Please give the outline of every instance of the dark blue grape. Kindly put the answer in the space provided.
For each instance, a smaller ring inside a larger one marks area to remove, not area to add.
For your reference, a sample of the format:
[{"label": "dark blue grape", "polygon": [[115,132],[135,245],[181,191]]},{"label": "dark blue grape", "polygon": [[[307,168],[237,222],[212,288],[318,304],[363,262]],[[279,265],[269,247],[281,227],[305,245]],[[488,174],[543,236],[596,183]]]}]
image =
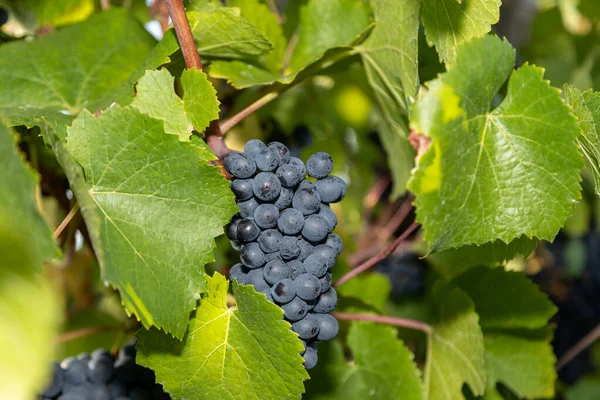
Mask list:
[{"label": "dark blue grape", "polygon": [[290,157],[289,164],[296,166],[301,167],[305,170],[305,166],[304,162],[300,159],[296,157]]},{"label": "dark blue grape", "polygon": [[288,303],[281,306],[284,311],[284,318],[288,321],[296,321],[300,320],[305,317],[308,312],[307,303],[296,296],[293,300]]},{"label": "dark blue grape", "polygon": [[236,280],[241,284],[247,284],[247,274],[245,270],[244,272],[244,267],[242,263],[238,263],[234,265],[229,269],[229,280],[231,281]]},{"label": "dark blue grape", "polygon": [[258,243],[262,251],[266,253],[271,253],[278,252],[280,248],[280,242],[282,235],[278,230],[274,229],[268,229],[261,232],[257,240]]},{"label": "dark blue grape", "polygon": [[341,253],[343,249],[343,243],[341,239],[338,235],[334,233],[330,233],[327,237],[325,244],[331,247],[335,252],[338,257]]},{"label": "dark blue grape", "polygon": [[87,364],[91,359],[91,356],[87,353],[84,352],[77,355],[76,358],[77,359]]},{"label": "dark blue grape", "polygon": [[281,213],[277,223],[278,228],[283,234],[288,235],[294,235],[300,233],[303,227],[305,222],[304,217],[301,212],[295,209],[286,209]]},{"label": "dark blue grape", "polygon": [[45,389],[42,393],[42,396],[49,397],[53,397],[57,395],[61,392],[63,386],[64,380],[64,372],[58,363],[52,363],[52,379],[49,385]]},{"label": "dark blue grape", "polygon": [[303,166],[294,165],[290,164],[283,164],[277,169],[276,174],[281,183],[282,186],[286,188],[292,188],[299,184],[303,180],[305,175],[305,171]]},{"label": "dark blue grape", "polygon": [[264,253],[256,241],[248,244],[244,247],[240,253],[240,259],[242,264],[249,268],[253,269],[262,267],[266,262]]},{"label": "dark blue grape", "polygon": [[231,152],[226,155],[223,162],[224,167],[233,177],[242,179],[246,179],[251,177],[255,174],[256,170],[256,165],[253,159],[249,156],[245,154],[237,152]]},{"label": "dark blue grape", "polygon": [[298,242],[298,238],[295,236],[283,236],[280,241],[280,254],[283,260],[290,260],[296,258],[300,253],[300,248]]},{"label": "dark blue grape", "polygon": [[307,241],[302,238],[299,238],[298,243],[298,244],[300,248],[300,253],[298,257],[298,260],[303,261],[314,252],[314,246]]},{"label": "dark blue grape", "polygon": [[113,378],[114,372],[113,362],[112,358],[102,357],[96,357],[92,356],[92,358],[88,364],[88,368],[87,375],[89,380],[94,383],[107,383]]},{"label": "dark blue grape", "polygon": [[294,196],[294,191],[290,189],[283,187],[282,186],[281,192],[274,204],[280,211],[282,211],[287,208],[292,204],[293,194]]},{"label": "dark blue grape", "polygon": [[343,188],[339,181],[333,177],[326,177],[316,181],[315,186],[320,196],[322,202],[331,203],[339,201],[341,198]]},{"label": "dark blue grape", "polygon": [[263,229],[267,229],[276,227],[279,215],[279,211],[277,207],[272,204],[261,204],[256,208],[254,215],[254,221],[259,227]]},{"label": "dark blue grape", "polygon": [[305,353],[307,345],[306,341],[305,341],[301,339],[299,339],[301,342],[303,346],[303,350],[300,353],[300,355],[303,355]]},{"label": "dark blue grape", "polygon": [[316,339],[320,341],[327,341],[331,340],[338,334],[339,330],[339,326],[338,322],[332,315],[328,314],[315,314],[314,317],[318,323],[319,331]]},{"label": "dark blue grape", "polygon": [[[295,297],[295,286],[294,282],[290,279],[286,278],[274,284],[271,290],[271,294],[275,302],[279,304],[286,304],[291,302]],[[302,304],[296,304],[295,307],[300,307]]]},{"label": "dark blue grape", "polygon": [[250,242],[258,238],[261,231],[258,225],[254,221],[250,220],[241,220],[237,226],[237,236],[240,242]]},{"label": "dark blue grape", "polygon": [[71,357],[67,362],[63,361],[63,367],[65,370],[64,378],[65,376],[65,382],[75,385],[81,385],[86,381],[87,377],[87,365],[82,362],[81,361]]},{"label": "dark blue grape", "polygon": [[225,232],[228,238],[233,241],[238,241],[239,239],[237,233],[237,231],[238,225],[241,220],[242,219],[239,219],[233,218],[230,223],[226,225],[225,230]]},{"label": "dark blue grape", "polygon": [[265,254],[265,258],[267,262],[277,259],[280,260],[282,260],[282,258],[278,250],[277,252]]},{"label": "dark blue grape", "polygon": [[280,157],[278,152],[274,149],[270,148],[266,148],[259,153],[255,157],[255,161],[257,168],[261,171],[266,172],[270,172],[276,170],[280,164]]},{"label": "dark blue grape", "polygon": [[302,236],[308,240],[309,242],[316,243],[323,241],[327,236],[329,232],[328,224],[326,220],[322,217],[318,215],[311,215],[306,218],[302,231]]},{"label": "dark blue grape", "polygon": [[297,259],[295,260],[291,260],[286,263],[286,267],[289,271],[289,277],[290,279],[294,279],[301,275],[302,274],[306,273],[306,270],[302,262]]},{"label": "dark blue grape", "polygon": [[275,141],[276,142],[271,142],[267,147],[276,151],[280,158],[281,162],[281,164],[285,164],[289,163],[290,159],[290,153],[288,148],[283,144]]},{"label": "dark blue grape", "polygon": [[312,343],[307,346],[303,355],[305,361],[304,362],[304,367],[307,369],[311,369],[315,367],[318,361],[317,348],[315,343]]},{"label": "dark blue grape", "polygon": [[334,288],[330,288],[327,292],[321,294],[317,301],[313,310],[314,313],[326,314],[333,311],[337,305],[338,300],[337,298],[337,294]]},{"label": "dark blue grape", "polygon": [[257,292],[266,293],[270,288],[269,284],[265,281],[262,269],[254,269],[248,272],[248,283],[254,286],[254,288]]},{"label": "dark blue grape", "polygon": [[109,392],[108,388],[104,385],[93,385],[87,393],[86,399],[91,400],[111,400],[110,392]]},{"label": "dark blue grape", "polygon": [[97,349],[92,352],[90,356],[90,360],[96,360],[103,359],[107,361],[114,362],[114,359],[112,355],[108,350],[104,349]]},{"label": "dark blue grape", "polygon": [[346,195],[347,187],[346,182],[342,179],[336,176],[332,176],[331,178],[337,181],[341,188],[341,194],[339,198],[335,202],[341,201]]},{"label": "dark blue grape", "polygon": [[270,172],[261,172],[254,177],[252,185],[254,194],[260,200],[269,202],[277,199],[280,194],[282,187],[280,182],[276,175]]},{"label": "dark blue grape", "polygon": [[135,343],[132,342],[127,344],[119,349],[118,357],[119,359],[124,358],[135,358],[136,354]]},{"label": "dark blue grape", "polygon": [[335,264],[337,256],[334,250],[329,245],[324,244],[314,247],[314,254],[321,256],[325,260],[327,268],[331,269]]},{"label": "dark blue grape", "polygon": [[321,287],[319,279],[315,276],[309,273],[305,273],[297,277],[294,281],[296,291],[296,295],[300,298],[306,301],[310,301],[316,299],[320,295],[321,291]]},{"label": "dark blue grape", "polygon": [[328,224],[328,228],[330,232],[334,230],[337,224],[337,218],[336,214],[332,211],[328,205],[322,204],[321,205],[318,214],[318,215],[322,217],[326,220]]},{"label": "dark blue grape", "polygon": [[267,147],[264,142],[258,139],[250,139],[246,144],[244,148],[244,153],[245,153],[250,156],[255,157],[262,151],[267,148]]},{"label": "dark blue grape", "polygon": [[314,316],[314,315],[309,313],[302,319],[293,323],[292,326],[293,331],[297,333],[300,338],[306,340],[311,339],[317,336],[319,331],[319,322]]},{"label": "dark blue grape", "polygon": [[253,197],[254,193],[252,187],[252,179],[235,179],[230,183],[230,188],[238,200],[239,201],[244,201],[249,199]]},{"label": "dark blue grape", "polygon": [[330,174],[333,168],[333,160],[331,156],[327,153],[323,152],[317,152],[310,156],[306,164],[306,168],[309,175],[315,178],[319,179],[324,178]]},{"label": "dark blue grape", "polygon": [[264,279],[271,285],[273,285],[280,281],[284,279],[289,278],[290,272],[286,266],[286,263],[280,260],[274,260],[267,263],[263,269]]},{"label": "dark blue grape", "polygon": [[259,205],[258,201],[253,197],[248,200],[240,202],[237,203],[238,209],[239,207],[241,217],[252,220],[253,218],[254,220],[254,213],[256,209]]},{"label": "dark blue grape", "polygon": [[298,185],[297,190],[305,189],[316,190],[316,189],[313,182],[307,179],[305,179]]},{"label": "dark blue grape", "polygon": [[319,278],[319,279],[321,286],[321,293],[325,293],[326,292],[331,288],[332,282],[332,273],[326,273],[323,277]]},{"label": "dark blue grape", "polygon": [[305,216],[317,213],[320,209],[321,201],[320,197],[317,191],[314,189],[302,188],[304,189],[300,189],[294,194],[292,202],[293,207],[299,211]]}]

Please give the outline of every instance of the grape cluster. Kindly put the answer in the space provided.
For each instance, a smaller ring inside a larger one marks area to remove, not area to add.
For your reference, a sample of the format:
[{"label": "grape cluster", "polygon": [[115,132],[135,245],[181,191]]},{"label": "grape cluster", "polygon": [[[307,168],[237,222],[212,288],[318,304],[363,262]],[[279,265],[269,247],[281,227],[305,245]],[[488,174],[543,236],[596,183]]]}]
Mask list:
[{"label": "grape cluster", "polygon": [[80,354],[76,357],[68,357],[60,363],[53,363],[52,379],[39,398],[43,400],[55,399],[60,400],[170,400],[170,396],[164,392],[162,386],[156,383],[154,372],[135,363],[136,350],[132,343],[121,348],[116,359],[107,350],[97,349],[90,354],[84,353]]},{"label": "grape cluster", "polygon": [[330,314],[337,305],[337,293],[332,287],[332,268],[342,250],[342,242],[339,236],[332,232],[337,223],[337,218],[328,203],[338,202],[345,196],[346,184],[342,179],[329,175],[333,167],[333,160],[329,154],[322,152],[314,153],[305,164],[299,159],[291,156],[287,147],[277,141],[267,145],[259,140],[249,140],[243,152],[232,152],[224,158],[224,167],[232,176],[231,189],[235,194],[240,211],[226,227],[226,232],[234,248],[240,252],[240,262],[231,267],[229,276],[240,283],[253,285],[256,291],[264,293],[268,299],[283,308],[285,320],[291,323],[292,327],[304,344],[304,364],[307,369],[314,367],[318,360],[316,342],[330,340],[336,336],[339,329],[336,319]]}]

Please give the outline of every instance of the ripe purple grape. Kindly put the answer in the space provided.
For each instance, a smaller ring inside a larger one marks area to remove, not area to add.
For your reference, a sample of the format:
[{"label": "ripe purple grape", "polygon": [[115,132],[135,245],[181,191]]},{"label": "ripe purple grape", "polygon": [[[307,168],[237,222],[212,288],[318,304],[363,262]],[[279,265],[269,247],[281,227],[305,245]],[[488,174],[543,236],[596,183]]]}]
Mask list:
[{"label": "ripe purple grape", "polygon": [[246,179],[251,177],[255,174],[256,170],[256,165],[253,159],[249,156],[243,153],[235,152],[231,152],[225,156],[224,160],[223,165],[227,172],[229,172],[233,177],[241,179]]},{"label": "ripe purple grape", "polygon": [[310,156],[306,164],[306,168],[309,175],[315,178],[319,179],[324,178],[330,174],[333,168],[333,160],[329,154],[324,152],[319,152]]},{"label": "ripe purple grape", "polygon": [[254,194],[260,200],[268,202],[276,200],[280,194],[282,187],[280,182],[276,175],[270,172],[259,172],[253,180],[252,186]]}]

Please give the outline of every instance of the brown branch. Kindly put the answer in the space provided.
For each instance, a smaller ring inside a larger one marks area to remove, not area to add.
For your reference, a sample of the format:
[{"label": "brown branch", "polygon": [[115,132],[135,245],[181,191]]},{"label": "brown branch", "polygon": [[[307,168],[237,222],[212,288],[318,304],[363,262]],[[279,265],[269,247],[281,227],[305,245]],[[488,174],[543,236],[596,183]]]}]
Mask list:
[{"label": "brown branch", "polygon": [[270,92],[265,95],[244,109],[228,119],[224,121],[221,127],[222,135],[229,131],[232,127],[236,125],[245,118],[251,114],[279,96],[281,92]]},{"label": "brown branch", "polygon": [[337,287],[363,272],[370,268],[385,258],[390,254],[401,244],[402,244],[407,237],[420,226],[417,222],[414,222],[392,243],[385,249],[373,257],[366,261],[343,276],[335,282],[334,287]]},{"label": "brown branch", "polygon": [[599,324],[580,340],[571,348],[567,352],[563,354],[559,361],[557,362],[556,369],[559,370],[571,361],[578,355],[592,344],[600,337],[600,324]]},{"label": "brown branch", "polygon": [[79,205],[77,202],[75,205],[70,211],[61,223],[56,229],[53,234],[53,239],[55,239],[61,234],[64,229],[69,223],[77,213],[79,210]]},{"label": "brown branch", "polygon": [[419,321],[396,317],[382,316],[366,314],[335,312],[331,314],[338,320],[343,320],[366,321],[392,325],[407,328],[419,330],[427,334],[433,333],[433,327],[426,323]]},{"label": "brown branch", "polygon": [[116,331],[120,331],[122,328],[122,326],[112,325],[105,325],[103,326],[97,326],[84,328],[71,331],[63,333],[55,339],[55,344],[58,344],[77,339],[99,333]]}]

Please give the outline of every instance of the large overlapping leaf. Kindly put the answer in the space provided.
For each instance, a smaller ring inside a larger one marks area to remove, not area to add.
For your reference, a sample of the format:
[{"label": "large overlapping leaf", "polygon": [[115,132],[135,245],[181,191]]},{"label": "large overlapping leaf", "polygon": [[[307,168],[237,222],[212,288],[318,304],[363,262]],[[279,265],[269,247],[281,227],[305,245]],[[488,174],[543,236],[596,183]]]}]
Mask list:
[{"label": "large overlapping leaf", "polygon": [[418,39],[420,2],[416,0],[401,1],[387,0],[373,0],[372,5],[376,26],[364,43],[356,47],[362,58],[366,75],[381,109],[383,120],[379,127],[379,134],[387,154],[394,185],[393,196],[404,194],[406,183],[413,165],[414,154],[407,140],[408,134],[408,108],[415,100],[418,89]]},{"label": "large overlapping leaf", "polygon": [[322,362],[311,372],[312,379],[307,384],[307,393],[306,398],[312,400],[338,399],[361,400],[366,398],[379,400],[392,399],[420,400],[424,399],[420,373],[413,362],[413,355],[397,337],[397,330],[388,326],[362,322],[356,322],[351,325],[348,335],[348,345],[352,353],[352,361],[346,361],[342,346],[337,340],[330,343],[323,343],[319,345],[319,354]]},{"label": "large overlapping leaf", "polygon": [[[143,62],[155,43],[151,36],[123,10],[113,9],[93,16],[85,21],[32,41],[22,41],[5,44],[0,48],[0,111],[14,124],[32,124],[42,116],[67,123],[85,107],[93,112],[112,104],[115,94]],[[16,68],[15,60],[21,60]]]},{"label": "large overlapping leaf", "polygon": [[548,299],[526,276],[517,272],[508,272],[501,268],[474,268],[453,280],[453,284],[461,288],[473,300],[476,310],[480,317],[480,324],[483,330],[485,347],[485,367],[487,375],[487,391],[494,393],[497,382],[501,382],[512,389],[520,398],[549,398],[553,396],[556,374],[554,365],[556,360],[549,342],[551,336],[546,328],[548,321],[556,311],[556,307]]},{"label": "large overlapping leaf", "polygon": [[[194,140],[190,143],[179,142],[176,136],[165,134],[163,122],[142,114],[135,108],[121,108],[115,105],[96,118],[84,110],[68,130],[66,155],[60,142],[53,140],[53,147],[69,177],[78,200],[102,268],[104,279],[119,290],[125,307],[139,318],[145,327],[156,326],[181,338],[185,332],[189,315],[205,286],[202,267],[213,259],[214,237],[222,233],[222,227],[236,211],[232,195],[218,169],[206,163],[215,157],[201,140]],[[82,167],[83,177],[73,165],[73,160]]]},{"label": "large overlapping leaf", "polygon": [[469,297],[459,289],[454,288],[446,291],[442,294],[437,304],[437,317],[429,340],[428,351],[428,363],[425,370],[426,398],[431,400],[464,399],[462,392],[463,384],[467,384],[474,395],[483,395],[486,385],[486,378],[484,360],[484,338],[478,322],[479,318]]},{"label": "large overlapping leaf", "polygon": [[29,245],[29,251],[34,264],[39,270],[41,263],[59,255],[58,251],[52,238],[50,229],[38,211],[35,196],[36,177],[26,164],[22,156],[18,151],[16,145],[16,138],[11,130],[0,121],[0,227],[11,230],[24,238]]},{"label": "large overlapping leaf", "polygon": [[453,62],[457,47],[473,38],[483,36],[491,30],[491,26],[499,21],[501,0],[470,0],[466,1],[450,0],[422,0],[422,12],[421,16],[429,44],[435,45],[441,60],[447,63]]},{"label": "large overlapping leaf", "polygon": [[[291,83],[299,73],[317,61],[324,59],[325,53],[332,49],[337,49],[341,51],[348,50],[351,45],[362,39],[371,27],[369,12],[364,2],[357,0],[337,0],[325,1],[313,0],[301,8],[300,21],[296,33],[295,43],[288,59],[277,60],[273,58],[263,60],[264,64],[247,62],[236,62],[218,61],[213,63],[209,72],[212,76],[229,80],[235,86],[239,88],[261,84],[267,84],[276,82]],[[283,41],[273,25],[276,21],[271,16],[266,24],[260,26],[264,32],[277,40],[277,46],[276,51],[285,58],[284,53],[281,48]],[[341,53],[336,53],[339,58]]]},{"label": "large overlapping leaf", "polygon": [[[511,74],[514,62],[514,52],[509,43],[494,36],[487,36],[468,43],[459,48],[456,61],[450,69],[429,85],[429,92],[418,101],[412,121],[414,128],[433,139],[429,149],[420,160],[408,185],[415,194],[419,220],[422,224],[431,251],[439,251],[471,244],[479,245],[498,240],[508,243],[521,237],[553,240],[579,197],[579,170],[583,162],[576,141],[579,130],[575,119],[561,99],[559,91],[542,79],[543,70],[527,64]],[[498,107],[490,109],[509,75],[507,94]]]},{"label": "large overlapping leaf", "polygon": [[208,290],[189,325],[188,332],[182,341],[167,336],[156,330],[139,333],[137,361],[155,371],[157,378],[174,399],[299,399],[304,390],[302,382],[309,377],[302,364],[303,360],[299,353],[302,349],[302,345],[288,323],[283,320],[283,311],[249,286],[232,283],[236,305],[227,304],[228,281],[218,273],[213,278],[208,277]]}]

